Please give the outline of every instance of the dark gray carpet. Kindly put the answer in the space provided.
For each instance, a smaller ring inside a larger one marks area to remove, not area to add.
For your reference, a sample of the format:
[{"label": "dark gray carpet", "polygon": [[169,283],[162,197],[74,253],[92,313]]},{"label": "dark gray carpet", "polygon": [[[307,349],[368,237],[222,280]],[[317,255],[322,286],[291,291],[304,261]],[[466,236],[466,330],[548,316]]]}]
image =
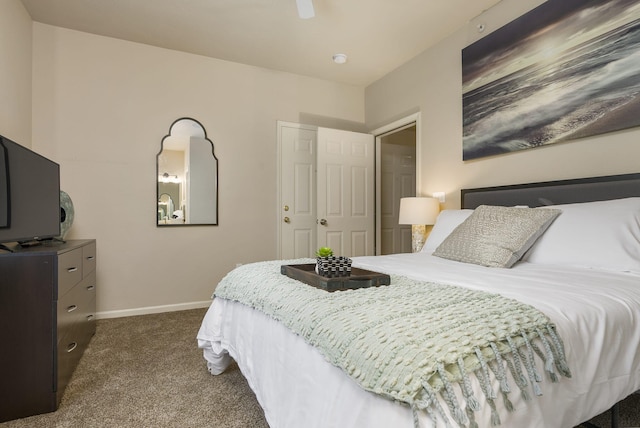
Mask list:
[{"label": "dark gray carpet", "polygon": [[[205,313],[204,309],[114,319],[98,320],[97,331],[67,387],[59,411],[0,424],[1,428],[48,428],[155,427],[268,428],[263,413],[240,371],[234,364],[223,375],[211,376],[208,372],[201,352],[197,347],[195,336]],[[621,427],[640,427],[640,395],[633,395],[621,404]],[[603,428],[609,427],[609,413],[591,420]]]},{"label": "dark gray carpet", "polygon": [[220,376],[212,376],[207,371],[201,350],[197,348],[195,336],[205,313],[204,309],[114,319],[98,320],[97,331],[79,364],[65,392],[60,408],[55,412],[0,424],[1,428],[46,427],[165,427],[268,428],[263,413],[240,371],[235,365]]}]

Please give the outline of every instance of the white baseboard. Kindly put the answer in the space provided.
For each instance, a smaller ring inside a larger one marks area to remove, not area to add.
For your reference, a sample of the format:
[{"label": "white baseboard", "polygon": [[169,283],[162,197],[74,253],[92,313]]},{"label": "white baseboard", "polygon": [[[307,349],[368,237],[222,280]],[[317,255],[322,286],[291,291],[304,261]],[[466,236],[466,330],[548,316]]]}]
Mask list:
[{"label": "white baseboard", "polygon": [[212,301],[208,299],[207,301],[193,302],[169,305],[155,306],[121,310],[98,312],[96,314],[96,319],[101,319],[116,318],[132,316],[152,314],[158,313],[178,311],[202,308],[206,308],[210,306]]}]

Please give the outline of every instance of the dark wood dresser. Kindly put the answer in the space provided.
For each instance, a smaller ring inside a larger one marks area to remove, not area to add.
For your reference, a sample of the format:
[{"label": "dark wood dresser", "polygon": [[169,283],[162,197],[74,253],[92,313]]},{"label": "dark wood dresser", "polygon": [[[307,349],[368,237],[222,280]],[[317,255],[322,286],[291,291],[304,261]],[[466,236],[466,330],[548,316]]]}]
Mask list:
[{"label": "dark wood dresser", "polygon": [[71,240],[64,243],[53,242],[33,247],[19,248],[14,252],[0,254],[0,422],[53,411],[57,409],[67,384],[84,351],[95,331],[96,285],[96,240]]}]

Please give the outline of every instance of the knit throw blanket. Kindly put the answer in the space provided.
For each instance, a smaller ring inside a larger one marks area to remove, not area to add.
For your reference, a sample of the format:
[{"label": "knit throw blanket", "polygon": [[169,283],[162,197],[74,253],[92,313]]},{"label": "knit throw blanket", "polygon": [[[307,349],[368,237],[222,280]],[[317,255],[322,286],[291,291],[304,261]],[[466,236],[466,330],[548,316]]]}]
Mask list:
[{"label": "knit throw blanket", "polygon": [[[508,369],[525,400],[529,400],[532,394],[541,395],[540,384],[542,377],[536,367],[535,358],[542,359],[547,374],[554,383],[559,379],[556,373],[570,377],[562,342],[549,318],[533,307],[499,295],[436,283],[427,283],[400,276],[391,276],[391,285],[330,293],[281,275],[281,264],[314,263],[311,259],[290,261],[270,261],[241,266],[228,274],[216,288],[214,296],[239,302],[263,312],[286,326],[320,351],[329,362],[338,367],[365,389],[388,398],[407,403],[413,411],[415,428],[419,426],[418,411],[427,411],[436,424],[438,414],[447,427],[451,426],[450,417],[461,426],[478,427],[473,413],[484,403],[490,406],[493,426],[501,423],[495,406],[504,404],[509,411],[514,409],[508,397],[511,388],[506,375]],[[478,379],[483,393],[475,396],[469,380],[473,375]],[[495,377],[501,386],[497,392],[491,385]]]}]

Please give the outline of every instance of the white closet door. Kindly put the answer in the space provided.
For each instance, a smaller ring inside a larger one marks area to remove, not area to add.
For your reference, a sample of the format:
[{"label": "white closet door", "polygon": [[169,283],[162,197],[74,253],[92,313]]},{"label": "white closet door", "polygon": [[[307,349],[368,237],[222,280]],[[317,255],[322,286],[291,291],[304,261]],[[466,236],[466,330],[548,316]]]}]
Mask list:
[{"label": "white closet door", "polygon": [[374,238],[375,234],[374,213],[374,162],[375,158],[374,139],[372,135],[318,127],[317,138],[317,214],[318,218],[317,237],[317,247],[330,246],[336,255],[351,257],[374,254]]},{"label": "white closet door", "polygon": [[295,124],[279,125],[280,135],[280,191],[281,195],[279,211],[280,249],[280,259],[286,259],[312,257],[317,248],[316,241],[317,218],[316,213],[316,129],[303,127]]},{"label": "white closet door", "polygon": [[349,256],[374,255],[375,224],[374,219],[374,139],[372,135],[325,128],[317,128],[298,124],[281,122],[278,126],[279,132],[280,171],[279,194],[279,257],[283,259],[314,257],[316,249],[322,246],[330,246],[336,255]]}]

